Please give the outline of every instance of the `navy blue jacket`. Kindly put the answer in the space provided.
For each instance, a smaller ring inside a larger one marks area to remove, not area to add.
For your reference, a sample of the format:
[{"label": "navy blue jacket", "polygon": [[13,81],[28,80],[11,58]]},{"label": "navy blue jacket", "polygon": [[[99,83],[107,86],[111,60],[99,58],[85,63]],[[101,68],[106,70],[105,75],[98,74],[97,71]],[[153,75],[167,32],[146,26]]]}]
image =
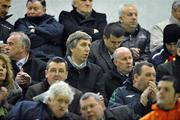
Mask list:
[{"label": "navy blue jacket", "polygon": [[57,119],[59,118],[54,118],[52,113],[46,104],[45,104],[41,102],[26,101],[22,101],[22,102],[17,103],[8,114],[6,120],[80,120],[82,119],[78,116],[74,114],[70,113],[65,114],[64,117]]}]

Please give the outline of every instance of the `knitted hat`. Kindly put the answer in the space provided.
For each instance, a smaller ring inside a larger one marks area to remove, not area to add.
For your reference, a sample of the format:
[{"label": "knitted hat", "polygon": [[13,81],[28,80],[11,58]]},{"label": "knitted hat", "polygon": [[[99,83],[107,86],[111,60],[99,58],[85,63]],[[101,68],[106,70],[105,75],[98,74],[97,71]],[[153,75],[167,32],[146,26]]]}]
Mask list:
[{"label": "knitted hat", "polygon": [[176,43],[180,37],[180,27],[176,24],[171,24],[167,25],[164,29],[163,34],[163,43],[168,43],[175,42]]},{"label": "knitted hat", "polygon": [[81,39],[89,39],[91,42],[92,40],[91,36],[84,32],[80,31],[77,31],[73,33],[69,35],[69,36],[66,42],[66,46],[69,46],[74,40]]}]

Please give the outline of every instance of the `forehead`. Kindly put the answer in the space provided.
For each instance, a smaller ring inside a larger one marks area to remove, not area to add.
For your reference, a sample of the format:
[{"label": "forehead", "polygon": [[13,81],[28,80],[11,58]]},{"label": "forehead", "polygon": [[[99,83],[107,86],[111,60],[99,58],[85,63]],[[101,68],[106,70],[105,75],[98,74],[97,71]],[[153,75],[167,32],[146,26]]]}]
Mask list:
[{"label": "forehead", "polygon": [[0,5],[5,4],[10,4],[11,2],[11,0],[0,0]]},{"label": "forehead", "polygon": [[83,100],[80,101],[81,105],[84,105],[94,103],[98,101],[93,97],[88,97],[87,99]]},{"label": "forehead", "polygon": [[58,69],[59,68],[66,69],[65,63],[63,62],[57,62],[59,63],[55,62],[51,62],[48,64],[49,68],[57,68]]},{"label": "forehead", "polygon": [[4,60],[0,58],[0,64],[5,64],[5,61]]},{"label": "forehead", "polygon": [[61,101],[69,101],[70,100],[68,96],[62,95],[58,94],[60,95],[55,96],[54,100]]},{"label": "forehead", "polygon": [[7,42],[8,42],[12,41],[10,42],[15,41],[13,42],[17,41],[20,41],[21,36],[19,35],[11,35],[7,40]]},{"label": "forehead", "polygon": [[27,3],[27,7],[33,6],[36,7],[43,7],[40,1],[30,1]]},{"label": "forehead", "polygon": [[173,87],[173,82],[171,81],[159,81],[158,86],[159,87],[174,88]]},{"label": "forehead", "polygon": [[146,66],[148,65],[143,65],[141,69],[141,73],[145,73],[152,72],[156,73],[155,69],[153,68],[155,67]]},{"label": "forehead", "polygon": [[125,6],[123,10],[123,13],[137,13],[137,8],[135,6],[131,5],[129,6]]},{"label": "forehead", "polygon": [[80,39],[77,44],[81,44],[86,43],[87,44],[91,44],[91,41],[88,39]]}]

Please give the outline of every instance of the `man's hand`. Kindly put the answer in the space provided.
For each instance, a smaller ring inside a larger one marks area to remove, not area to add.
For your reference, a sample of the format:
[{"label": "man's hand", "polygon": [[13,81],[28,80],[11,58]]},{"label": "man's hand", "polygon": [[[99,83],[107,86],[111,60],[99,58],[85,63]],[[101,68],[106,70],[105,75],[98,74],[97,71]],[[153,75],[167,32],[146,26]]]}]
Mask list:
[{"label": "man's hand", "polygon": [[22,70],[16,75],[15,81],[16,80],[19,85],[30,85],[32,81],[31,78],[31,76]]},{"label": "man's hand", "polygon": [[158,90],[156,85],[155,82],[151,81],[149,81],[149,87],[150,91],[149,96],[153,102],[156,102],[156,94]]},{"label": "man's hand", "polygon": [[0,90],[0,102],[6,99],[8,95],[8,89],[5,87],[1,87]]},{"label": "man's hand", "polygon": [[140,49],[138,48],[129,48],[132,50],[134,59],[136,59],[136,60],[140,58]]}]

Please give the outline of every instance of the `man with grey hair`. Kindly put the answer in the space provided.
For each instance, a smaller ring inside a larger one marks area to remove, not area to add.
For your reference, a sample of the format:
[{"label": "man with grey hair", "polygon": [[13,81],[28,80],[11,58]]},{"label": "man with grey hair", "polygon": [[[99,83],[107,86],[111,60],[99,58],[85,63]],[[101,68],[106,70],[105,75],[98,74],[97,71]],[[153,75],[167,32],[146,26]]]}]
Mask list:
[{"label": "man with grey hair", "polygon": [[43,77],[44,79],[44,72],[46,64],[42,61],[34,57],[30,50],[31,43],[28,36],[22,32],[12,32],[8,38],[7,40],[7,44],[5,48],[6,50],[6,54],[11,58],[12,62],[13,70],[14,74],[16,77],[15,79],[20,86],[23,90],[23,95],[25,95],[25,93],[30,84],[34,84],[40,82]]},{"label": "man with grey hair", "polygon": [[103,87],[104,83],[102,79],[101,80],[102,75],[102,71],[100,67],[88,61],[87,60],[90,50],[91,41],[92,39],[87,33],[79,31],[72,33],[68,38],[66,44],[67,49],[67,53],[65,58],[68,64],[68,70],[69,72],[68,77],[66,81],[72,86],[78,89],[84,93],[87,92],[96,92],[94,93],[100,92],[103,96],[104,94],[104,89]]},{"label": "man with grey hair", "polygon": [[180,0],[175,0],[172,5],[171,14],[170,18],[166,20],[162,21],[161,22],[156,24],[157,25],[154,25],[151,31],[150,49],[152,53],[154,51],[163,45],[163,31],[166,25],[171,24],[177,24],[179,27],[180,23],[180,13],[179,15],[180,7]]},{"label": "man with grey hair", "polygon": [[62,81],[59,81],[50,86],[48,93],[45,98],[44,102],[43,102],[23,101],[16,104],[12,109],[7,116],[7,120],[30,120],[34,119],[43,120],[53,120],[57,119],[72,120],[80,120],[82,119],[78,116],[72,113],[68,112],[68,107],[72,100],[73,100],[73,96],[74,94],[69,85],[66,83]]},{"label": "man with grey hair", "polygon": [[99,39],[101,39],[103,34],[104,27],[105,27],[107,23],[106,19],[106,15],[105,14],[96,12],[93,8],[93,0],[73,0],[72,4],[73,10],[69,11],[62,11],[59,16],[59,22],[63,24],[65,29],[64,30],[65,35],[65,39],[72,33],[78,30],[81,30],[85,32],[91,36],[93,41]]},{"label": "man with grey hair", "polygon": [[[180,80],[180,75],[178,71],[180,71],[180,38],[176,44],[176,57],[175,61],[172,61],[167,63],[161,64],[157,67],[156,72],[157,70],[157,78],[158,82],[160,80],[162,76],[166,75],[170,75],[174,77],[179,80]],[[180,81],[179,82],[180,84]]]},{"label": "man with grey hair", "polygon": [[148,59],[150,55],[149,42],[150,44],[150,33],[148,31],[141,27],[139,23],[138,22],[138,12],[136,6],[133,4],[124,4],[120,6],[119,13],[119,22],[125,30],[125,36],[121,46],[130,48],[131,49],[133,53],[133,57],[135,61],[143,61]]}]

